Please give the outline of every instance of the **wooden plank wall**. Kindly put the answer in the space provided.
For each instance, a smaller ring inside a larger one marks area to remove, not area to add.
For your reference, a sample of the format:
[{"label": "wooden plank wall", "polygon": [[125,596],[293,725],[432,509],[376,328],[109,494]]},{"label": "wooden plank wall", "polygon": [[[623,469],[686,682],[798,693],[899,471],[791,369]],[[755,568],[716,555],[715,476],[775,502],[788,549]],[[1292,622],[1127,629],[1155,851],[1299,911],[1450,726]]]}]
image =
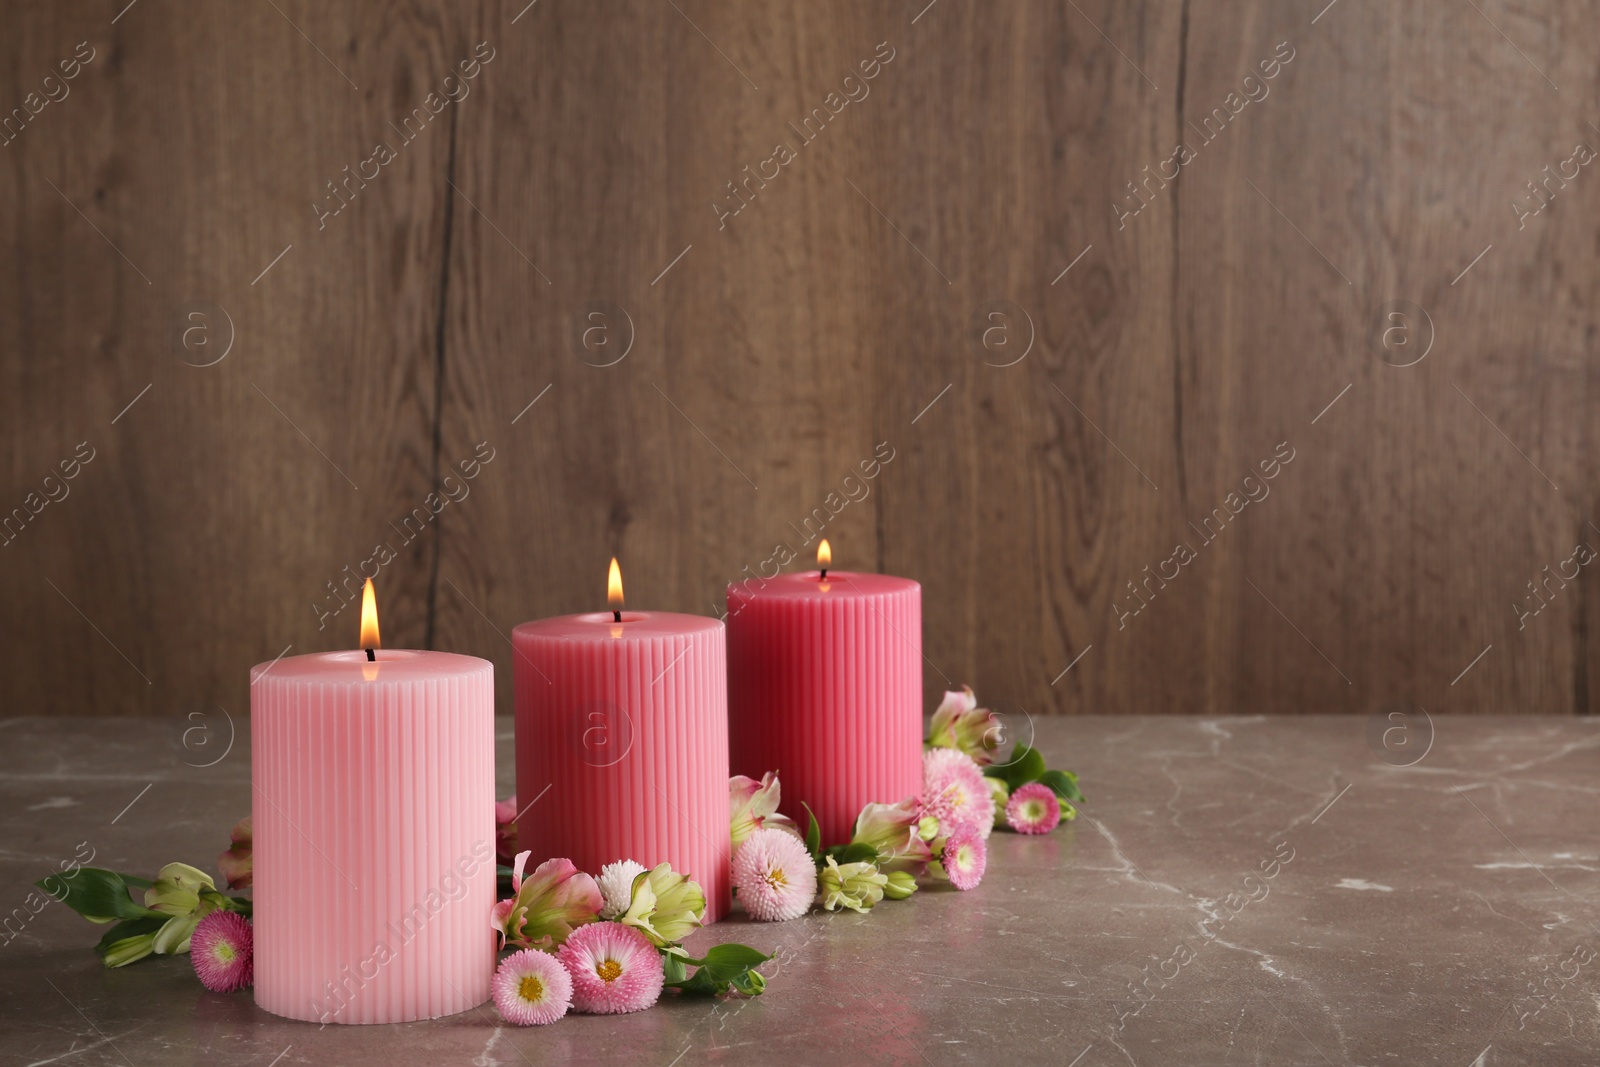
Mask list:
[{"label": "wooden plank wall", "polygon": [[184,4],[111,0],[17,8],[1,41],[0,211],[9,243],[0,286],[0,505],[12,516],[0,552],[5,713],[185,715],[246,707],[250,664],[355,642],[340,582],[376,564],[386,644],[467,651],[494,659],[509,708],[509,629],[520,620],[596,607],[609,555],[621,556],[631,605],[711,614],[725,585],[790,545],[809,557],[805,521],[822,507],[839,566],[901,573],[924,582],[928,693],[964,681],[1011,712],[1367,713],[1398,699],[1443,712],[1591,712],[1597,582],[1577,545],[1598,549],[1593,449],[1600,178],[1575,146],[1600,147],[1592,4],[1383,5],[1367,0],[817,4],[490,2]]}]

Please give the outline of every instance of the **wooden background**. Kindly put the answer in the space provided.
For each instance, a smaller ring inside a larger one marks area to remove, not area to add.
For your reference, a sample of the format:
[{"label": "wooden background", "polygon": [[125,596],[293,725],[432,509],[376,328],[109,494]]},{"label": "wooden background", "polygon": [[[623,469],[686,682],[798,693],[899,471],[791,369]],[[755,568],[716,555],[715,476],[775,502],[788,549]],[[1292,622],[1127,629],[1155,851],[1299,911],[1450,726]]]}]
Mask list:
[{"label": "wooden background", "polygon": [[[399,549],[378,577],[385,643],[492,657],[509,710],[509,629],[520,620],[600,607],[607,557],[620,555],[631,606],[713,613],[726,582],[761,564],[800,524],[882,442],[895,458],[827,527],[839,567],[886,570],[924,583],[928,699],[957,682],[1007,712],[1365,713],[1404,700],[1436,712],[1592,712],[1598,581],[1585,568],[1532,616],[1528,583],[1599,540],[1594,453],[1600,170],[1585,165],[1534,215],[1528,183],[1599,140],[1593,4],[1286,2],[739,4],[717,0],[359,4],[108,2],[8,6],[0,48],[0,108],[18,107],[85,40],[95,57],[0,150],[0,419],[0,508],[28,508],[82,441],[95,458],[0,549],[5,714],[169,714],[246,709],[248,667],[278,656],[355,645],[355,611],[320,617],[333,583],[387,540]],[[1286,441],[1295,458],[1209,545],[1194,529]],[[792,129],[879,48],[892,57],[810,144]],[[397,528],[479,444],[492,457],[409,545]],[[1210,144],[1194,130],[1282,46],[1294,57]],[[483,41],[494,55],[409,143],[398,127]],[[312,208],[382,141],[395,154],[335,217]],[[1181,137],[1196,156],[1134,216],[1129,185],[1169,158]],[[1186,541],[1197,556],[1136,615],[1130,587]],[[729,188],[784,143],[796,156],[734,216]],[[1419,306],[1388,349],[1374,328],[1391,299]]]}]

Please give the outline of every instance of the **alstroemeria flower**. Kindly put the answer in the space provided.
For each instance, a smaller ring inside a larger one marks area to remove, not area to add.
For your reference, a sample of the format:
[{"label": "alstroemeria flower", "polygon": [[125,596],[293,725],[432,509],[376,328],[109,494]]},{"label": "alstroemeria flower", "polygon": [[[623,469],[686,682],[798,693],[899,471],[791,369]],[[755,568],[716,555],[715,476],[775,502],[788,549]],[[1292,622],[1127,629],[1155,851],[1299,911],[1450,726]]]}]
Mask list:
[{"label": "alstroemeria flower", "polygon": [[885,874],[900,871],[918,877],[925,873],[932,857],[930,847],[920,834],[920,820],[915,797],[896,804],[869,803],[862,810],[856,821],[851,842],[871,845],[879,853],[875,866]]},{"label": "alstroemeria flower", "polygon": [[496,802],[495,807],[496,833],[496,854],[499,863],[508,866],[512,864],[517,853],[517,826],[516,819],[518,812],[516,797],[512,795],[505,800]]},{"label": "alstroemeria flower", "polygon": [[508,943],[521,948],[553,948],[562,944],[576,927],[597,921],[603,902],[602,894],[591,876],[577,870],[568,858],[546,859],[525,881],[522,873],[532,851],[524,851],[515,856],[512,882],[514,897],[495,904],[491,914],[491,927],[500,934],[502,947]]},{"label": "alstroemeria flower", "polygon": [[[125,966],[144,958],[153,952],[156,933],[146,933],[131,936],[117,941],[108,946],[103,958],[104,967],[115,968]],[[170,923],[182,920],[169,920]]]},{"label": "alstroemeria flower", "polygon": [[963,687],[962,691],[946,691],[943,701],[932,717],[928,742],[930,746],[956,749],[965,753],[981,766],[990,764],[993,760],[992,753],[998,749],[1002,741],[1003,725],[991,710],[978,707],[974,693],[970,687]]},{"label": "alstroemeria flower", "polygon": [[764,827],[783,830],[801,836],[793,821],[777,812],[781,797],[780,784],[777,773],[768,771],[759,782],[746,776],[737,775],[730,778],[730,816],[732,847],[736,851],[753,830]]},{"label": "alstroemeria flower", "polygon": [[901,900],[909,897],[918,890],[915,878],[906,871],[894,871],[887,874],[887,882],[884,887],[884,893],[887,898],[893,900]]},{"label": "alstroemeria flower", "polygon": [[622,925],[639,929],[657,948],[667,948],[700,927],[707,906],[702,888],[687,876],[673,871],[669,863],[662,863],[653,869],[635,877],[632,890],[632,902],[626,913],[618,920]]},{"label": "alstroemeria flower", "polygon": [[250,888],[253,883],[253,859],[252,855],[253,839],[251,816],[247,815],[235,824],[231,832],[231,847],[217,858],[217,866],[229,889],[236,890]]},{"label": "alstroemeria flower", "polygon": [[184,863],[171,863],[161,869],[155,882],[143,895],[146,908],[174,916],[152,935],[150,950],[157,954],[179,954],[188,951],[193,932],[201,919],[225,904],[225,898],[216,890],[214,880],[204,872]]},{"label": "alstroemeria flower", "polygon": [[215,883],[209,875],[189,865],[181,863],[170,863],[162,868],[152,886],[144,892],[144,902],[146,907],[174,915],[186,915],[199,906],[201,894],[205,889],[215,890]]},{"label": "alstroemeria flower", "polygon": [[823,909],[831,911],[844,907],[864,913],[882,900],[888,879],[870,862],[854,862],[840,865],[831,854],[817,876]]}]

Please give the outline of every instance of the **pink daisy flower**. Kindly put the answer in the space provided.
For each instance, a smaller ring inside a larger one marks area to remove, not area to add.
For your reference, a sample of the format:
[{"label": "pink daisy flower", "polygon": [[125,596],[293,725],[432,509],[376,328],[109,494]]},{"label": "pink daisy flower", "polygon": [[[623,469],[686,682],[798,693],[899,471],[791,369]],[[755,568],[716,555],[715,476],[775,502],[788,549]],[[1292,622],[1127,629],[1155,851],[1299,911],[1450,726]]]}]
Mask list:
[{"label": "pink daisy flower", "polygon": [[573,1010],[589,1013],[624,1013],[642,1010],[656,1003],[664,984],[664,966],[656,947],[638,930],[615,922],[599,922],[580,927],[569,936],[557,955],[571,977]]},{"label": "pink daisy flower", "polygon": [[199,979],[208,990],[215,992],[231,992],[249,987],[253,981],[253,931],[250,921],[236,912],[220,908],[203,917],[194,929],[190,943],[191,962]]},{"label": "pink daisy flower", "polygon": [[971,826],[983,839],[988,837],[993,825],[995,810],[994,800],[980,767],[966,754],[956,749],[934,748],[924,753],[924,785],[921,814],[934,816],[940,823],[940,836],[948,836],[959,828]]},{"label": "pink daisy flower", "polygon": [[554,955],[540,950],[526,949],[512,954],[501,963],[492,982],[493,998],[500,1013],[507,1021],[520,1026],[548,1024],[561,1018],[567,1013],[572,1000],[572,980],[566,969]]},{"label": "pink daisy flower", "polygon": [[973,827],[963,827],[947,838],[941,861],[944,870],[956,889],[965,891],[975,888],[981,881],[986,869],[986,844]]},{"label": "pink daisy flower", "polygon": [[1049,832],[1057,826],[1062,816],[1055,792],[1044,784],[1035,782],[1024,785],[1012,794],[1006,806],[1005,817],[1008,824],[1017,832],[1027,834],[1041,834]]},{"label": "pink daisy flower", "polygon": [[759,921],[786,921],[804,915],[817,893],[817,873],[815,865],[803,842],[791,833],[768,827],[752,830],[735,854],[732,863],[732,880],[738,891],[738,898],[750,916]]}]

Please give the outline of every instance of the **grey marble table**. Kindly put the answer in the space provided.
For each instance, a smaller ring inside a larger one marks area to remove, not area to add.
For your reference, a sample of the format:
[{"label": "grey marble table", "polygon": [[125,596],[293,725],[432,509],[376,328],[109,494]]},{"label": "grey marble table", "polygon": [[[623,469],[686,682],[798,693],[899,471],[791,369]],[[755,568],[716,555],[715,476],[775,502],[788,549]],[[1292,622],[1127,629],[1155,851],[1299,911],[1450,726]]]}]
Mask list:
[{"label": "grey marble table", "polygon": [[[1431,745],[1386,751],[1359,718],[1076,717],[1038,722],[1037,742],[1055,765],[1078,769],[1090,800],[1081,819],[1043,839],[996,833],[984,884],[968,894],[936,889],[866,915],[818,915],[776,926],[731,919],[694,936],[691,946],[738,939],[779,952],[768,994],[750,1002],[667,998],[653,1010],[625,1017],[570,1017],[544,1029],[503,1028],[491,1007],[421,1024],[320,1028],[270,1017],[245,994],[206,994],[183,957],[106,971],[90,949],[99,932],[56,903],[18,922],[30,883],[87,843],[98,865],[147,873],[175,858],[209,866],[248,801],[248,734],[242,719],[233,746],[221,712],[209,720],[0,720],[0,890],[15,913],[0,955],[0,1056],[7,1064],[359,1064],[366,1063],[541,1064],[576,1060],[667,1065],[706,1063],[1306,1064],[1562,1065],[1600,1062],[1600,720],[1538,718],[1438,718]],[[501,794],[511,792],[510,722],[499,731]]]}]

